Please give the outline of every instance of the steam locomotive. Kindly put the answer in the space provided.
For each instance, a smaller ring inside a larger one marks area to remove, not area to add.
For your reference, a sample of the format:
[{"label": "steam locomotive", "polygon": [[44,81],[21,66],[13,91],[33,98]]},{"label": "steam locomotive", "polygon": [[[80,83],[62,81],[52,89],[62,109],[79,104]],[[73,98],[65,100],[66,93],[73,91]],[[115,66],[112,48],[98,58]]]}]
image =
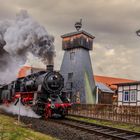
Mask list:
[{"label": "steam locomotive", "polygon": [[6,104],[13,103],[16,105],[19,101],[24,105],[31,106],[35,113],[43,117],[47,118],[52,117],[55,115],[60,115],[61,117],[65,117],[65,114],[66,116],[68,112],[68,108],[72,105],[71,104],[69,100],[65,91],[63,91],[64,83],[64,79],[62,75],[58,72],[53,70],[53,65],[47,65],[47,71],[42,71],[35,73],[32,74],[22,78],[19,78],[9,84],[4,85],[0,86],[0,104]]}]

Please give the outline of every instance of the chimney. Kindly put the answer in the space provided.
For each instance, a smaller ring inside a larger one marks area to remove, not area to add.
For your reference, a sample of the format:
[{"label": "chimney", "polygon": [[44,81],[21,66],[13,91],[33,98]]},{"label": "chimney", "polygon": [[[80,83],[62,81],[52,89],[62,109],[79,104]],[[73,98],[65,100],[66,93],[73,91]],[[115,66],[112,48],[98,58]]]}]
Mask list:
[{"label": "chimney", "polygon": [[53,68],[54,66],[50,64],[51,65],[47,65],[46,68],[47,71],[53,71]]}]

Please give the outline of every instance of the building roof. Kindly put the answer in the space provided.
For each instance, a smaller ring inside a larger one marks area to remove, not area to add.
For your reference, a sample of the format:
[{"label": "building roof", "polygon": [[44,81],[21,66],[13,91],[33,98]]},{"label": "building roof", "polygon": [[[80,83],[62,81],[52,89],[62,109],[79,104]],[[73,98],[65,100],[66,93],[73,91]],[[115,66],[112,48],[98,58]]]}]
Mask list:
[{"label": "building roof", "polygon": [[35,72],[39,71],[46,70],[42,68],[37,68],[29,66],[24,66],[19,70],[18,77],[19,78],[21,78],[27,76],[29,74],[30,74],[32,73],[28,71],[37,71]]},{"label": "building roof", "polygon": [[136,80],[125,79],[121,78],[117,78],[104,76],[95,75],[94,77],[96,82],[100,82],[106,85],[113,90],[116,90],[117,89],[117,85],[115,84],[117,84],[125,83],[136,82]]},{"label": "building roof", "polygon": [[136,82],[131,82],[119,83],[114,84],[114,85],[121,86],[136,85],[140,84],[140,81],[134,81]]},{"label": "building roof", "polygon": [[31,70],[31,67],[29,66],[23,66],[20,70],[19,69],[18,76],[16,77],[21,78],[26,76],[26,72],[29,70]]},{"label": "building roof", "polygon": [[75,35],[82,34],[86,35],[91,38],[94,39],[95,37],[87,32],[83,30],[79,31],[78,31],[65,34],[61,36],[62,38],[69,37]]},{"label": "building roof", "polygon": [[96,82],[96,86],[103,92],[108,93],[114,93],[114,91],[112,90],[106,85],[100,82]]}]

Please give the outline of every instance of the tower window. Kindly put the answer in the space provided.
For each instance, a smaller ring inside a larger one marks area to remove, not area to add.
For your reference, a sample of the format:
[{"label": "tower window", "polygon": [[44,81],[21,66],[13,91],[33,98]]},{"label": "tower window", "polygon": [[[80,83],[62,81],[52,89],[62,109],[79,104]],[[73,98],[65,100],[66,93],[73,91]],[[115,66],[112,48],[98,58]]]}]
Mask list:
[{"label": "tower window", "polygon": [[72,80],[73,76],[73,73],[68,73],[68,80],[66,84],[66,87],[69,91],[70,90],[73,88],[73,84]]},{"label": "tower window", "polygon": [[68,73],[68,80],[72,80],[73,74],[74,73]]},{"label": "tower window", "polygon": [[75,54],[75,52],[70,52],[70,60],[74,60]]}]

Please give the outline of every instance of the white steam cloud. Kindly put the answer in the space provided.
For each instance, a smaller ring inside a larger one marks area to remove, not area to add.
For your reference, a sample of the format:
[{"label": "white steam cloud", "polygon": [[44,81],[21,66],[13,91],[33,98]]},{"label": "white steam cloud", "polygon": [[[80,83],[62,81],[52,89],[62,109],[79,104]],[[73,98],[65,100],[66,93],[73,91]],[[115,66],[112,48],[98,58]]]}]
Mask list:
[{"label": "white steam cloud", "polygon": [[[0,55],[0,66],[1,64],[0,73],[0,84],[3,83],[9,82],[13,80],[17,77],[17,73],[20,67],[26,63],[28,54],[30,53],[35,56],[39,58],[45,64],[53,64],[53,58],[55,54],[55,49],[53,44],[54,40],[54,37],[48,34],[48,33],[43,26],[42,26],[31,17],[29,15],[26,10],[22,10],[19,14],[17,14],[15,18],[11,20],[5,20],[1,22],[0,23]],[[12,72],[12,77],[11,75]]]},{"label": "white steam cloud", "polygon": [[[17,105],[11,104],[7,106],[5,105],[1,105],[0,108],[1,109],[7,112],[8,113],[13,113],[11,114],[16,115],[21,114],[19,115],[24,116],[36,118],[40,118],[40,116],[35,113],[28,105],[27,107],[23,106],[20,102],[20,107],[19,105],[19,102]],[[19,106],[20,108],[20,112],[19,110]]]}]

